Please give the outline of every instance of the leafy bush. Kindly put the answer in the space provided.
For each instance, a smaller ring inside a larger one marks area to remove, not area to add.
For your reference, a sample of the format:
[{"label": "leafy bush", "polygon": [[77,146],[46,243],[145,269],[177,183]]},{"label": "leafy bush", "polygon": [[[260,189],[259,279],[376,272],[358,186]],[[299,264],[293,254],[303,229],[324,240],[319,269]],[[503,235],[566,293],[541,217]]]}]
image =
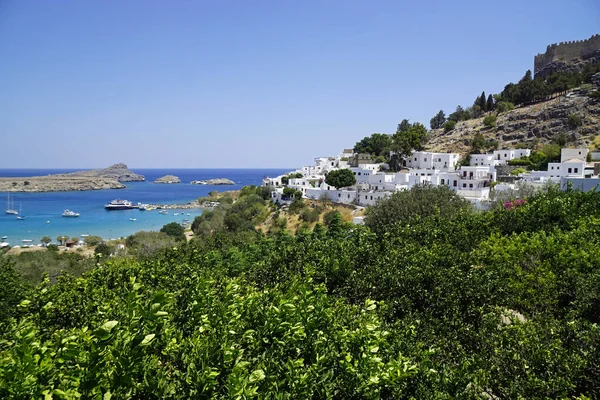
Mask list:
[{"label": "leafy bush", "polygon": [[[507,199],[492,211],[470,212],[459,204],[453,212],[447,198],[443,202],[427,191],[407,193],[386,229],[373,233],[368,227],[344,224],[337,213],[326,228],[318,223],[310,233],[304,224],[294,237],[284,231],[266,236],[250,231],[221,231],[145,258],[114,258],[78,278],[65,275],[34,288],[1,294],[0,351],[0,398],[137,398],[141,399],[234,398],[337,398],[341,399],[454,398],[597,398],[600,393],[600,330],[600,192],[562,191],[550,185],[545,192],[519,192],[526,200]],[[5,268],[5,258],[0,258],[0,282],[6,288],[17,287],[19,276]]]},{"label": "leafy bush", "polygon": [[304,200],[300,198],[293,201],[293,202],[289,207],[289,212],[292,214],[299,214],[303,211],[306,206]]},{"label": "leafy bush", "polygon": [[341,221],[342,218],[340,213],[336,210],[331,210],[325,214],[323,218],[323,222],[325,226],[329,226],[334,220],[338,219]]},{"label": "leafy bush", "polygon": [[448,120],[444,125],[444,130],[446,133],[455,129],[457,122],[453,120]]},{"label": "leafy bush", "polygon": [[319,219],[320,213],[318,209],[314,208],[304,208],[300,213],[300,218],[302,221],[310,223],[315,222]]},{"label": "leafy bush", "polygon": [[376,205],[367,208],[365,216],[365,223],[372,231],[382,234],[392,228],[395,224],[405,222],[410,218],[416,216],[424,217],[437,214],[447,217],[471,210],[471,203],[455,193],[452,189],[444,185],[439,186],[425,185],[418,185],[406,191],[395,192],[387,198],[382,200]]},{"label": "leafy bush", "polygon": [[515,168],[515,169],[511,171],[511,175],[518,176],[518,175],[526,172],[528,171],[524,168]]},{"label": "leafy bush", "polygon": [[571,129],[575,129],[583,125],[582,124],[581,118],[579,115],[575,114],[570,114],[568,117],[568,124]]},{"label": "leafy bush", "polygon": [[176,222],[171,222],[171,223],[164,225],[159,231],[165,233],[169,236],[173,237],[175,240],[182,241],[186,239],[184,232],[184,229],[182,225]]},{"label": "leafy bush", "polygon": [[496,125],[497,118],[496,115],[492,114],[489,114],[484,117],[483,122],[484,125],[489,128],[495,127]]},{"label": "leafy bush", "polygon": [[506,101],[501,101],[496,104],[496,108],[499,113],[501,113],[513,110],[514,108],[514,104],[510,102]]},{"label": "leafy bush", "polygon": [[103,239],[99,236],[93,235],[89,235],[91,236],[86,237],[85,242],[90,246],[96,246],[101,243],[102,243]]},{"label": "leafy bush", "polygon": [[47,250],[57,252],[59,251],[59,249],[58,245],[54,244],[49,244],[46,246]]}]

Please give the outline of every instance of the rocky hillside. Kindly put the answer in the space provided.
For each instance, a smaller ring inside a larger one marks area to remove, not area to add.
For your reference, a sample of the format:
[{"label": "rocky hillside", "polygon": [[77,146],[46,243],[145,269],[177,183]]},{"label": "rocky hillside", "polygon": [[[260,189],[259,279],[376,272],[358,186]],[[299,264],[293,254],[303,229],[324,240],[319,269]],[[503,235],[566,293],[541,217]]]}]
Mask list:
[{"label": "rocky hillside", "polygon": [[[477,133],[483,134],[486,139],[497,140],[500,148],[513,148],[518,144],[525,144],[531,146],[536,142],[545,143],[551,142],[557,135],[566,134],[570,146],[589,146],[594,137],[600,134],[600,101],[590,98],[580,90],[574,90],[566,95],[544,102],[522,107],[500,114],[495,128],[489,128],[484,126],[482,118],[459,122],[454,130],[445,133],[443,129],[437,129],[430,132],[431,137],[426,146],[427,151],[468,153],[470,149],[469,143]],[[572,127],[569,123],[569,117],[573,113],[581,119],[581,127]]]},{"label": "rocky hillside", "polygon": [[89,177],[59,176],[55,175],[53,176],[25,177],[11,178],[0,178],[0,192],[51,192],[74,191],[102,190],[105,189],[122,189],[126,186],[114,179]]},{"label": "rocky hillside", "polygon": [[122,163],[118,163],[111,166],[107,168],[102,169],[90,170],[79,171],[65,175],[73,176],[88,177],[104,178],[113,179],[122,182],[145,181],[145,177],[141,175],[135,173],[128,169],[127,165]]}]

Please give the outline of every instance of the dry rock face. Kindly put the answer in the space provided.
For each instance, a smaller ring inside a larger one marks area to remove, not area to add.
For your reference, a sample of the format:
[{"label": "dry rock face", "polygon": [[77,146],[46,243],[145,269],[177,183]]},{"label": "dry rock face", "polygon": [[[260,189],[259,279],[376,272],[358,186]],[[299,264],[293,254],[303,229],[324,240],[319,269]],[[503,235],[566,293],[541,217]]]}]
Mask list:
[{"label": "dry rock face", "polygon": [[104,169],[88,170],[80,171],[64,175],[68,176],[91,177],[106,178],[113,179],[122,182],[145,181],[145,176],[137,174],[128,169],[127,165],[122,163],[118,163]]},{"label": "dry rock face", "polygon": [[[513,148],[518,144],[531,144],[535,141],[542,143],[548,143],[557,135],[565,134],[572,145],[587,147],[596,135],[600,135],[600,101],[591,98],[579,91],[575,90],[567,95],[558,97],[548,101],[515,109],[498,116],[496,128],[488,128],[483,125],[483,118],[459,122],[454,130],[446,133],[443,129],[431,130],[431,138],[425,147],[428,151],[441,152],[454,152],[465,154],[470,151],[470,142],[477,132],[483,134],[487,139],[499,141],[499,148]],[[573,113],[581,119],[581,126],[573,127],[569,125],[569,117]]]},{"label": "dry rock face", "polygon": [[195,180],[190,182],[191,184],[208,185],[233,185],[236,183],[235,182],[229,179],[225,178],[214,178],[216,179],[202,180]]},{"label": "dry rock face", "polygon": [[166,175],[162,177],[155,180],[153,183],[160,184],[170,184],[181,183],[181,181],[177,176],[171,175]]}]

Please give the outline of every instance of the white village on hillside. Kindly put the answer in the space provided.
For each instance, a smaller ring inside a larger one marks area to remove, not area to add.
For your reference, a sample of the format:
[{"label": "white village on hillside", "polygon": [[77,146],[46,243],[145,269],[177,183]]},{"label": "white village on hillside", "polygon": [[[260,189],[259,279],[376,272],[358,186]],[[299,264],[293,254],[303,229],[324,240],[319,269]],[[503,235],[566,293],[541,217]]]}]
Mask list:
[{"label": "white village on hillside", "polygon": [[[314,164],[278,177],[268,177],[263,179],[263,186],[273,187],[271,198],[273,202],[285,203],[291,200],[284,195],[284,188],[288,187],[301,191],[304,198],[317,200],[329,198],[332,202],[369,206],[397,191],[408,190],[419,184],[445,185],[473,203],[480,209],[485,209],[489,205],[491,191],[499,192],[516,188],[514,182],[521,180],[539,188],[550,183],[559,184],[563,190],[571,184],[573,188],[586,191],[594,189],[600,182],[600,161],[600,152],[592,152],[588,158],[589,149],[581,148],[572,149],[562,148],[560,162],[548,163],[548,171],[530,171],[513,176],[503,173],[502,169],[510,161],[531,155],[531,150],[525,149],[497,150],[489,154],[471,154],[470,166],[459,166],[460,155],[456,153],[438,153],[417,151],[403,161],[404,168],[399,172],[385,172],[385,165],[372,162],[370,155],[356,154],[350,149],[346,149],[338,156],[316,158]],[[337,189],[326,183],[326,174],[337,169],[349,169],[356,178],[356,185]],[[508,175],[499,182],[499,175]]]}]

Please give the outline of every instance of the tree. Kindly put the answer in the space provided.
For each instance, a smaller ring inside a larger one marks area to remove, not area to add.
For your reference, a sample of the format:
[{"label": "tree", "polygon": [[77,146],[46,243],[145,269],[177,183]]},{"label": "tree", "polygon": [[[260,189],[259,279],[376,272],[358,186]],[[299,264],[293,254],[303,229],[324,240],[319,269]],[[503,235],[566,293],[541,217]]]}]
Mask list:
[{"label": "tree", "polygon": [[103,241],[101,237],[99,236],[92,235],[87,237],[86,237],[85,241],[87,245],[92,246],[96,246],[99,244]]},{"label": "tree", "polygon": [[445,114],[443,110],[440,110],[430,121],[430,125],[431,129],[441,129],[446,121],[446,117]]},{"label": "tree", "polygon": [[411,126],[411,125],[408,119],[403,119],[400,124],[398,124],[396,133],[397,132],[406,132]]},{"label": "tree", "polygon": [[365,137],[360,141],[356,143],[353,149],[355,153],[367,153],[375,156],[386,155],[389,153],[392,143],[390,135],[379,133],[375,133],[370,136]]},{"label": "tree", "polygon": [[336,170],[331,171],[327,174],[325,182],[329,185],[339,189],[343,187],[348,187],[353,185],[356,183],[356,179],[352,171],[348,169],[342,169]]},{"label": "tree", "polygon": [[40,240],[41,243],[45,246],[46,246],[53,240],[48,236],[43,236]]},{"label": "tree", "polygon": [[63,235],[59,235],[56,239],[59,243],[61,245],[62,245],[68,240],[68,236]]},{"label": "tree", "polygon": [[77,237],[72,237],[71,240],[75,245],[78,244],[79,240],[79,238]]},{"label": "tree", "polygon": [[176,239],[177,240],[185,240],[184,228],[179,223],[175,222],[171,222],[171,223],[164,225],[160,230],[160,232],[166,233],[167,235],[172,237]]},{"label": "tree", "polygon": [[482,92],[481,96],[479,96],[476,100],[473,107],[478,106],[480,111],[483,112],[487,111],[486,105],[487,105],[486,101],[486,97],[485,92]]},{"label": "tree", "polygon": [[490,94],[487,99],[486,105],[486,109],[489,113],[489,111],[493,111],[495,108],[495,103],[494,98],[492,94]]},{"label": "tree", "polygon": [[94,251],[95,254],[99,254],[103,256],[104,257],[108,257],[111,255],[114,248],[103,242],[96,246],[96,247]]}]

